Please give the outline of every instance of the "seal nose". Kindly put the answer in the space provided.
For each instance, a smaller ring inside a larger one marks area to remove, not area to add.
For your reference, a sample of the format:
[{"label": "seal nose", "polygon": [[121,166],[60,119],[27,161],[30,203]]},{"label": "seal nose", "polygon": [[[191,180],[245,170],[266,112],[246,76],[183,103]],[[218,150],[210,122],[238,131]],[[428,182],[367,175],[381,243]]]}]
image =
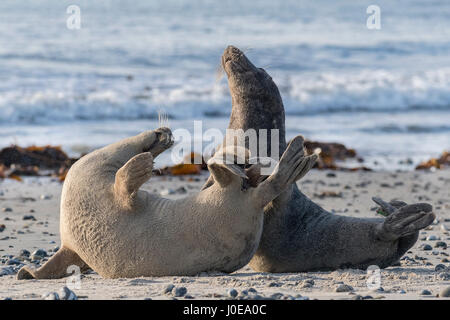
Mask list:
[{"label": "seal nose", "polygon": [[235,47],[231,45],[225,49],[225,50],[222,56],[222,63],[225,68],[225,63],[230,60],[234,57],[238,57],[242,55],[243,54],[242,51]]}]

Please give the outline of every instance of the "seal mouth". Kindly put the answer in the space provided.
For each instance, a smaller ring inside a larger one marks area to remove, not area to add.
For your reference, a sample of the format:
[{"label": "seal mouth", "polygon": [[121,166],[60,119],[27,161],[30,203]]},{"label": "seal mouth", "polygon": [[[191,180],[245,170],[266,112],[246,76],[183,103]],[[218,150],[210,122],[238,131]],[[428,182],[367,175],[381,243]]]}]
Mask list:
[{"label": "seal mouth", "polygon": [[241,50],[233,46],[228,46],[225,50],[222,56],[222,66],[225,71],[228,74],[235,72],[244,72],[252,70],[252,68],[255,68],[247,58]]}]

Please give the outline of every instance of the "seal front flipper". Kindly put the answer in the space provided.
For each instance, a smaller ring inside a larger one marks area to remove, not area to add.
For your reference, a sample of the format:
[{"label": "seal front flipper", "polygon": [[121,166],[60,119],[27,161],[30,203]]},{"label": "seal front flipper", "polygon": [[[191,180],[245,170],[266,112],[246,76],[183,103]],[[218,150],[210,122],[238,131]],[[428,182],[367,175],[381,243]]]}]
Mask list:
[{"label": "seal front flipper", "polygon": [[387,216],[383,223],[378,226],[376,232],[378,239],[385,241],[393,241],[413,234],[431,224],[435,218],[431,205],[426,203],[419,203],[408,205],[406,203],[398,201],[388,203],[380,199],[374,197],[373,199],[387,215]]},{"label": "seal front flipper", "polygon": [[116,172],[114,187],[114,191],[116,198],[124,207],[131,208],[133,205],[138,193],[139,188],[152,176],[153,162],[153,155],[149,152],[145,152],[137,155],[132,158]]},{"label": "seal front flipper", "polygon": [[17,280],[30,279],[56,279],[64,277],[70,275],[68,268],[73,265],[78,266],[81,272],[82,271],[88,268],[87,264],[73,251],[67,248],[63,247],[58,250],[56,254],[50,259],[39,269],[34,269],[27,266],[22,267],[19,271],[17,275]]}]

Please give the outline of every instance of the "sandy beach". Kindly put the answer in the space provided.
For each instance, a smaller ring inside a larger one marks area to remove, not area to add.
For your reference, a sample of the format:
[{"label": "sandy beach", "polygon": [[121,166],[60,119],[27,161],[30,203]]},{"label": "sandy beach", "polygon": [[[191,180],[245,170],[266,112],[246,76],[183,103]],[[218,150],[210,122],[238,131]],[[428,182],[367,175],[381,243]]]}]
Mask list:
[{"label": "sandy beach", "polygon": [[[430,227],[421,231],[418,242],[401,260],[400,264],[381,270],[381,289],[375,290],[367,288],[367,271],[350,269],[331,272],[315,272],[276,274],[255,272],[247,266],[231,274],[215,273],[203,274],[193,277],[151,277],[128,279],[103,279],[93,271],[82,275],[77,288],[71,278],[55,280],[15,280],[15,274],[22,264],[31,262],[19,254],[24,249],[32,254],[39,249],[45,250],[48,256],[40,260],[34,256],[35,262],[44,263],[59,245],[59,206],[62,184],[53,178],[25,178],[23,182],[6,179],[0,181],[0,299],[40,299],[49,292],[57,292],[64,286],[69,285],[80,299],[230,299],[230,289],[236,289],[239,299],[385,299],[439,299],[439,292],[450,285],[450,259],[447,247],[450,243],[450,169],[434,171],[386,172],[350,172],[313,170],[299,182],[300,189],[317,203],[336,214],[360,217],[373,217],[377,215],[370,197],[379,196],[386,200],[399,199],[409,202],[427,202],[433,205],[437,219]],[[164,176],[154,177],[142,187],[146,190],[174,199],[198,192],[208,175],[206,171],[200,175],[190,176]],[[176,297],[175,292],[182,287],[188,290],[182,297]],[[170,293],[165,293],[170,285],[176,286]]]}]

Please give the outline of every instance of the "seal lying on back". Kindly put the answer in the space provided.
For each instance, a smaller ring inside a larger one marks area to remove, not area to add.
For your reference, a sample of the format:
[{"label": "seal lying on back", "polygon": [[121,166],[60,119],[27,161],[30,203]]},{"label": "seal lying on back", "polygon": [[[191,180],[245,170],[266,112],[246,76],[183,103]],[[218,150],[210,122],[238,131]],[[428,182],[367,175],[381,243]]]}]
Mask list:
[{"label": "seal lying on back", "polygon": [[[403,202],[386,203],[380,199],[374,199],[388,215],[387,219],[347,217],[329,213],[300,192],[295,183],[265,207],[264,227],[260,245],[250,264],[253,270],[271,272],[293,272],[323,270],[332,270],[340,268],[360,268],[365,269],[370,265],[377,265],[382,268],[395,263],[417,241],[418,231],[432,223],[435,217],[431,205],[424,203],[409,205]],[[279,129],[279,149],[280,154],[286,149],[285,130],[285,115],[282,100],[277,87],[270,76],[262,69],[255,67],[239,49],[229,46],[222,55],[222,64],[227,76],[232,99],[232,109],[229,128],[246,130]],[[211,186],[214,182],[210,178],[204,188]],[[270,146],[271,138],[266,142]]]},{"label": "seal lying on back", "polygon": [[93,152],[83,157],[72,166],[66,178],[62,191],[60,228],[62,245],[60,250],[40,269],[35,270],[26,266],[19,271],[18,278],[57,278],[66,276],[68,266],[77,265],[82,268],[87,265],[105,278],[175,275],[193,275],[203,271],[214,271],[230,272],[235,271],[249,262],[258,246],[263,226],[263,208],[285,188],[304,175],[314,164],[316,157],[304,157],[301,151],[303,147],[303,137],[296,137],[283,155],[278,168],[267,180],[251,187],[242,188],[257,166],[245,170],[237,165],[224,163],[223,158],[230,152],[224,149],[207,163],[215,182],[214,186],[193,196],[178,200],[165,199],[139,189],[152,175],[153,159],[173,144],[171,131],[165,127],[126,139]]}]

